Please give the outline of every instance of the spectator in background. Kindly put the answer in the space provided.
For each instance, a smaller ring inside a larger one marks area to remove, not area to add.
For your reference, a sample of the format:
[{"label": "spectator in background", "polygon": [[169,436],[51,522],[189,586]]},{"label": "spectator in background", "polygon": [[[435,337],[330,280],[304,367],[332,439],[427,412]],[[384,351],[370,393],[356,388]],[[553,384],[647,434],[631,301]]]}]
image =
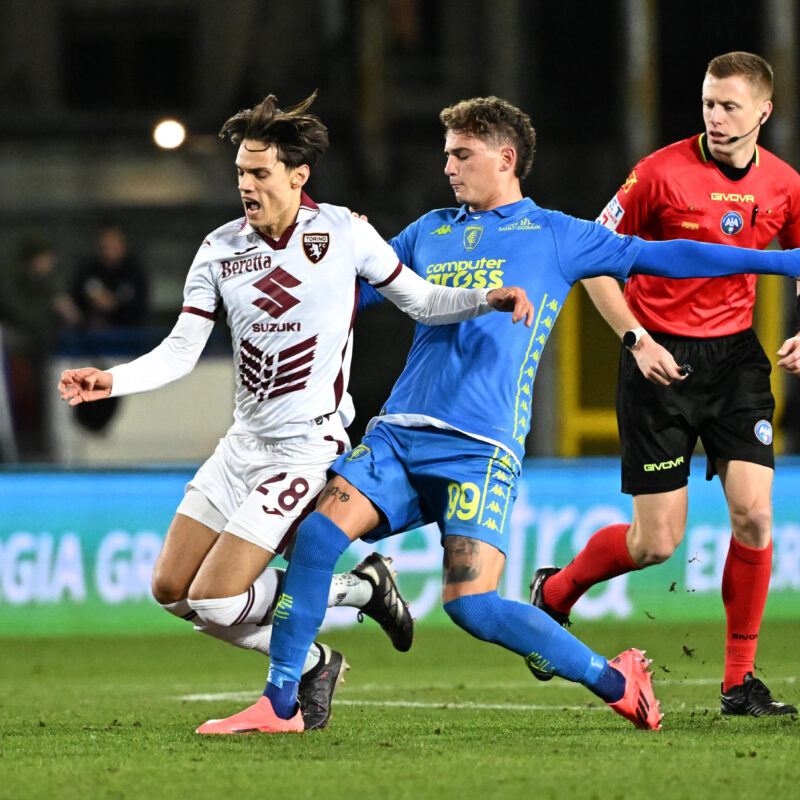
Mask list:
[{"label": "spectator in background", "polygon": [[117,224],[107,223],[101,227],[97,237],[95,254],[87,260],[78,273],[72,288],[72,296],[83,317],[82,326],[89,330],[102,330],[110,328],[141,325],[146,313],[148,288],[145,274],[136,258],[129,253],[125,234]]},{"label": "spectator in background", "polygon": [[[105,332],[114,329],[130,328],[141,325],[146,316],[148,291],[146,276],[136,257],[130,254],[125,234],[119,225],[113,222],[106,222],[101,225],[97,236],[94,255],[87,259],[78,271],[72,286],[72,297],[81,314],[80,329],[90,332]],[[111,398],[110,402],[102,404],[84,404],[75,409],[76,420],[89,431],[100,432],[106,428],[118,409],[119,398]],[[112,343],[95,342],[101,355]]]},{"label": "spectator in background", "polygon": [[45,410],[42,399],[50,394],[43,387],[48,356],[59,333],[63,328],[77,325],[81,318],[79,309],[64,289],[62,281],[56,269],[57,258],[51,243],[42,237],[28,237],[20,243],[16,257],[11,264],[0,272],[0,326],[2,330],[2,353],[7,360],[10,400],[21,457],[26,460],[46,458],[47,451]]}]

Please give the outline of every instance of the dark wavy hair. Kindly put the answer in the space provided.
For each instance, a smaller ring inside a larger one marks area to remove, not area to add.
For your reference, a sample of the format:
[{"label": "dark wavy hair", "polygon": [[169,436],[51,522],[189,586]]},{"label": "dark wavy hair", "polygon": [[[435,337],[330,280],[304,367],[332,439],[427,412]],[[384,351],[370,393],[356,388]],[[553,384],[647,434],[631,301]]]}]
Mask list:
[{"label": "dark wavy hair", "polygon": [[506,101],[495,96],[467,99],[440,111],[440,119],[446,130],[473,135],[497,146],[508,143],[516,149],[517,157],[514,175],[521,179],[527,176],[533,163],[536,139],[536,134],[529,117],[518,108]]},{"label": "dark wavy hair", "polygon": [[329,144],[327,128],[317,116],[305,113],[317,96],[317,91],[295,106],[286,110],[279,109],[276,95],[270,94],[254,108],[241,110],[225,122],[218,135],[221,139],[227,138],[238,146],[245,139],[276,147],[278,159],[288,168],[296,168],[303,164],[311,166],[325,153]]}]

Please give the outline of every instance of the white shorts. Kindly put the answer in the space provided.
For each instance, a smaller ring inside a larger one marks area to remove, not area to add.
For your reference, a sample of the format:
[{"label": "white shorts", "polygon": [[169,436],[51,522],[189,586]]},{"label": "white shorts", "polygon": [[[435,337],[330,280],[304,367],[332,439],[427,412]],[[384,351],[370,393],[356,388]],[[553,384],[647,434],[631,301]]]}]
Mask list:
[{"label": "white shorts", "polygon": [[[277,554],[284,551],[300,523],[313,509],[318,495],[327,482],[327,470],[338,455],[349,449],[349,439],[335,414],[307,435],[270,443],[243,432],[234,425],[220,441],[213,454],[201,467],[186,487],[186,494],[177,511],[219,532],[224,530]],[[192,489],[199,491],[213,508],[201,502]]]}]

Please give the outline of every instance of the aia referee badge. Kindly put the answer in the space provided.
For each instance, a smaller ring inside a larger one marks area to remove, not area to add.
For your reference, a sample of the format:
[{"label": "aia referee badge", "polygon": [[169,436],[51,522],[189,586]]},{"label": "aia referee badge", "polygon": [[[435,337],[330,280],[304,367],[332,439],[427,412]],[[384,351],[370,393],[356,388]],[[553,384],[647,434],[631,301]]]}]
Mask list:
[{"label": "aia referee badge", "polygon": [[331,236],[327,233],[303,233],[302,243],[304,254],[312,263],[316,264],[324,257],[328,250]]},{"label": "aia referee badge", "polygon": [[464,231],[463,242],[464,247],[467,251],[471,251],[475,249],[480,241],[483,231],[483,226],[479,225],[467,225]]},{"label": "aia referee badge", "polygon": [[773,429],[771,423],[767,420],[760,420],[755,424],[754,431],[756,437],[763,445],[770,445],[773,440]]},{"label": "aia referee badge", "polygon": [[743,224],[743,217],[737,211],[730,211],[725,213],[721,219],[720,225],[722,230],[725,234],[732,235],[736,234],[741,231]]}]

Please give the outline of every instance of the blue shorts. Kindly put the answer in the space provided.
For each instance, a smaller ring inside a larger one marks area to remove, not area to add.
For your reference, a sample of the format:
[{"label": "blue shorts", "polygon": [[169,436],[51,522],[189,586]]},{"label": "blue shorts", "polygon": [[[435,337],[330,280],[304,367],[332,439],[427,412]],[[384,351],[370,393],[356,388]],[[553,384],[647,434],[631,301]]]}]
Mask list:
[{"label": "blue shorts", "polygon": [[456,432],[431,427],[408,428],[380,422],[354,449],[338,458],[331,468],[363,493],[388,519],[363,538],[371,542],[433,522],[438,524],[442,536],[457,535],[485,541],[506,554],[510,514],[518,492],[519,464],[506,450]]}]

